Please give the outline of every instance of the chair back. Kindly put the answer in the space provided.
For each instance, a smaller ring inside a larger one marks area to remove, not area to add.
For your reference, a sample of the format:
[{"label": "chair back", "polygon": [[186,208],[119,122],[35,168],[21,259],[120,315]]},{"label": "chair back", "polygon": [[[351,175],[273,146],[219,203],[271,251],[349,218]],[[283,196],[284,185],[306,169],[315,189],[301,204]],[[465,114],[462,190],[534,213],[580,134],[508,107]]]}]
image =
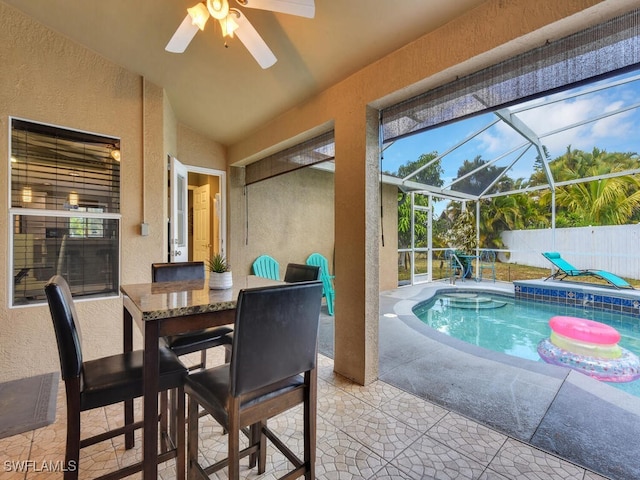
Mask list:
[{"label": "chair back", "polygon": [[496,252],[493,250],[485,250],[481,253],[480,260],[481,262],[485,263],[494,264],[496,260]]},{"label": "chair back", "polygon": [[241,290],[238,297],[232,351],[230,365],[230,393],[234,398],[315,368],[317,357],[317,345],[320,313],[322,297],[322,283],[315,281]]},{"label": "chair back", "polygon": [[560,253],[556,252],[543,252],[542,255],[546,258],[559,269],[569,274],[573,272],[579,272],[579,269],[578,269],[562,258]]},{"label": "chair back", "polygon": [[256,276],[276,280],[280,280],[279,273],[279,263],[273,258],[267,255],[260,255],[254,262],[252,266],[253,272]]},{"label": "chair back", "polygon": [[196,261],[194,262],[160,263],[152,263],[152,281],[155,282],[181,281],[186,280],[205,280],[205,273],[204,262],[200,261]]},{"label": "chair back", "polygon": [[313,253],[306,259],[306,264],[320,267],[320,273],[321,277],[324,276],[329,276],[330,272],[329,268],[328,261],[324,256],[318,253]]},{"label": "chair back", "polygon": [[70,290],[68,284],[62,276],[54,275],[44,287],[52,319],[58,347],[62,377],[64,381],[80,376],[83,360],[81,349],[81,333],[76,323],[77,315]]},{"label": "chair back", "polygon": [[285,282],[290,283],[310,281],[318,280],[320,276],[320,267],[311,265],[289,263],[286,268],[284,280]]}]

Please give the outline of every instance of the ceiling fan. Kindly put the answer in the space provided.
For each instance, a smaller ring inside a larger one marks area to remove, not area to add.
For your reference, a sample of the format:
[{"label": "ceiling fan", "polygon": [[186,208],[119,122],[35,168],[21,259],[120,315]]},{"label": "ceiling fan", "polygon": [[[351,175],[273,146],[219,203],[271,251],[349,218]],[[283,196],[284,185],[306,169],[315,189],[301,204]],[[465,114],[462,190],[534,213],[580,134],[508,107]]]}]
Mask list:
[{"label": "ceiling fan", "polygon": [[[234,8],[230,8],[228,0],[206,0],[206,4],[201,2],[187,9],[188,13],[164,49],[175,54],[184,52],[198,31],[203,29],[210,16],[218,20],[221,27],[223,36],[232,37],[236,35],[263,69],[269,68],[277,61],[276,57],[253,26],[240,10]],[[313,18],[315,14],[315,7],[314,0],[234,0],[240,5],[245,7],[284,13],[309,18]]]}]

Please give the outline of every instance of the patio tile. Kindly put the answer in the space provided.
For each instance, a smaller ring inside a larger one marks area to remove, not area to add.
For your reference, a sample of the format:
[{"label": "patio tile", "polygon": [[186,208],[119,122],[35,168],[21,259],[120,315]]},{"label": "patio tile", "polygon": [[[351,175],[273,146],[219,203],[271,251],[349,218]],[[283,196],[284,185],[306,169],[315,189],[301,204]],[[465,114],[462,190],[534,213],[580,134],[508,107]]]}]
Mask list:
[{"label": "patio tile", "polygon": [[481,463],[486,464],[492,459],[506,440],[507,436],[492,430],[480,424],[455,413],[449,413],[444,417],[426,434],[430,437],[476,460]]},{"label": "patio tile", "polygon": [[585,473],[584,469],[552,455],[513,439],[508,439],[490,464],[491,469],[510,478],[545,479],[556,478],[582,480]]},{"label": "patio tile", "polygon": [[391,464],[410,474],[412,478],[421,479],[425,478],[442,480],[455,479],[475,479],[479,478],[486,466],[472,459],[426,435],[424,435],[411,445],[393,460]]},{"label": "patio tile", "polygon": [[[605,480],[601,476],[507,436],[382,381],[377,381],[366,387],[359,386],[334,373],[332,359],[321,355],[319,359],[316,478],[334,480],[373,479],[456,479],[503,480],[573,478],[588,480]],[[42,428],[0,440],[0,448],[10,461],[31,461],[36,466],[65,459],[66,414],[64,384],[60,382],[55,423]],[[80,462],[81,478],[90,479],[113,469],[139,461],[142,447],[141,432],[136,431],[136,448],[126,451],[122,437],[83,449]],[[200,419],[200,458],[207,465],[225,457],[227,452],[227,437],[212,418],[205,416]],[[296,452],[302,453],[302,410],[300,406],[269,420],[269,426]],[[83,437],[103,431],[107,422],[110,427],[123,424],[123,408],[118,405],[82,413]],[[241,462],[241,478],[271,480],[282,475],[292,467],[282,454],[268,444],[266,473],[258,476],[257,469],[248,469],[246,458]],[[61,472],[37,471],[32,467],[28,472],[0,471],[0,480],[57,480],[63,477]],[[171,460],[159,465],[158,471],[160,480],[175,479],[175,461]],[[134,407],[136,419],[141,418],[142,401],[136,400]],[[211,476],[212,480],[226,478],[228,470],[224,469]],[[140,480],[142,474],[135,474],[129,479]]]},{"label": "patio tile", "polygon": [[345,425],[345,430],[347,434],[363,444],[385,459],[390,460],[395,457],[410,444],[423,434],[390,416],[376,409],[376,411],[364,414],[353,422]]}]

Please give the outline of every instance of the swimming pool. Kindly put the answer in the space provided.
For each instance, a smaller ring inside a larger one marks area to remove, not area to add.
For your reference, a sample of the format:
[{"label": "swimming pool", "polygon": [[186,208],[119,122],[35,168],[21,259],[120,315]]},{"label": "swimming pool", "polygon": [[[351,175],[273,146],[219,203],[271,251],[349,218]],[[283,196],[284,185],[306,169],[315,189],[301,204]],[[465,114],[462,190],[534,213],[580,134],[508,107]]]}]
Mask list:
[{"label": "swimming pool", "polygon": [[[476,290],[472,292],[461,292],[439,293],[430,300],[417,304],[413,309],[414,314],[423,322],[437,331],[474,345],[498,352],[534,361],[543,362],[537,351],[538,342],[550,335],[549,318],[558,315],[573,316],[598,321],[616,328],[622,336],[619,345],[640,356],[640,320],[620,313],[605,312],[562,305],[552,305],[526,300],[515,299],[511,296]],[[609,384],[640,398],[640,380],[631,382]]]}]

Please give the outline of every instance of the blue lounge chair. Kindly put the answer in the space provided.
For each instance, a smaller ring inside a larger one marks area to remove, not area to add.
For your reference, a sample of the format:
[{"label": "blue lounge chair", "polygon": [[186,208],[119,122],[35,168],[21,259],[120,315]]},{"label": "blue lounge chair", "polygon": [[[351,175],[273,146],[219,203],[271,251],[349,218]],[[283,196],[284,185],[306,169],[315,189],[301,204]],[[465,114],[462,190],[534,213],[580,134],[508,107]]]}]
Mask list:
[{"label": "blue lounge chair", "polygon": [[320,267],[320,279],[323,284],[323,295],[326,299],[327,308],[329,315],[334,316],[334,301],[335,293],[333,283],[334,276],[329,274],[329,268],[327,259],[319,253],[313,253],[306,259],[306,264]]},{"label": "blue lounge chair", "polygon": [[558,252],[543,252],[542,255],[550,261],[558,270],[554,273],[545,279],[553,278],[558,280],[562,280],[567,277],[579,277],[590,276],[602,279],[618,289],[633,289],[633,286],[618,276],[609,272],[601,270],[584,270],[578,269],[564,260]]},{"label": "blue lounge chair", "polygon": [[265,278],[276,280],[280,280],[279,273],[279,263],[273,258],[267,255],[261,255],[253,262],[252,267],[254,275]]}]

